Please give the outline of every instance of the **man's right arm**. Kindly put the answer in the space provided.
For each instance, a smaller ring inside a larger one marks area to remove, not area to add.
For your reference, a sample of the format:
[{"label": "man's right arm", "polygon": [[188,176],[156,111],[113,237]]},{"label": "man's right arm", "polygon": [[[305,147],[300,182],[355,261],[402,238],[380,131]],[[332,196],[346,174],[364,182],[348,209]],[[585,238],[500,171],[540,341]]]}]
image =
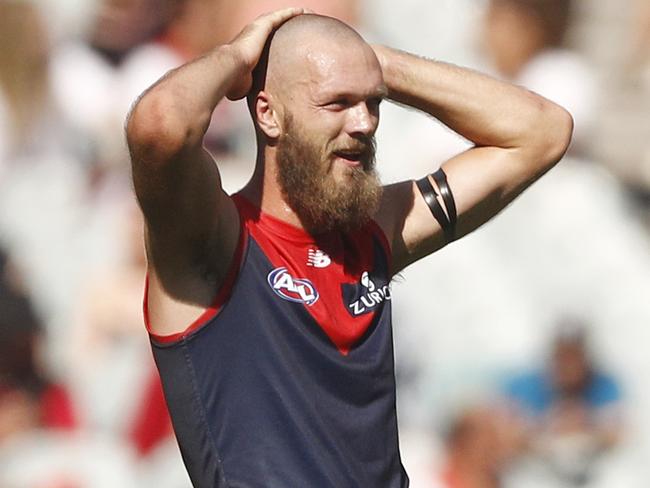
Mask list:
[{"label": "man's right arm", "polygon": [[127,122],[127,139],[131,156],[135,191],[144,215],[149,278],[149,321],[156,334],[167,334],[181,331],[212,303],[216,290],[223,279],[235,250],[239,234],[238,215],[233,203],[223,190],[217,166],[202,145],[214,108],[226,96],[235,99],[245,96],[251,87],[252,72],[260,57],[267,39],[273,30],[291,17],[303,13],[303,9],[284,9],[260,17],[246,27],[230,44],[218,47],[204,56],[169,73],[143,94],[134,107]]}]

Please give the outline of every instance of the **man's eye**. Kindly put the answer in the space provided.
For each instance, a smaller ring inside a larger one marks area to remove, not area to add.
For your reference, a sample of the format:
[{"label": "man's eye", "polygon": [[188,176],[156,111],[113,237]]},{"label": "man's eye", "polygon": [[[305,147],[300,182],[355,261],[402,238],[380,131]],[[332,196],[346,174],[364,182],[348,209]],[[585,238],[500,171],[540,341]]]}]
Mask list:
[{"label": "man's eye", "polygon": [[341,109],[346,107],[350,104],[349,103],[346,99],[339,99],[332,101],[327,104],[328,107],[336,109]]}]

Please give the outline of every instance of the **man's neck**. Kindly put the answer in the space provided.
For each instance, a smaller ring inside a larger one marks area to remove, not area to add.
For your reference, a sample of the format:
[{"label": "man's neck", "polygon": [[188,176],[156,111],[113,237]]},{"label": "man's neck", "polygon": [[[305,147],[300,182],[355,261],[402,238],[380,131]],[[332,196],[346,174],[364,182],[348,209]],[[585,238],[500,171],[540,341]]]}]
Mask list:
[{"label": "man's neck", "polygon": [[253,175],[241,192],[247,199],[257,206],[265,213],[299,228],[305,228],[295,212],[289,205],[285,199],[281,189],[278,183],[277,175],[276,152],[274,148],[267,146],[264,151],[258,152],[255,168]]}]

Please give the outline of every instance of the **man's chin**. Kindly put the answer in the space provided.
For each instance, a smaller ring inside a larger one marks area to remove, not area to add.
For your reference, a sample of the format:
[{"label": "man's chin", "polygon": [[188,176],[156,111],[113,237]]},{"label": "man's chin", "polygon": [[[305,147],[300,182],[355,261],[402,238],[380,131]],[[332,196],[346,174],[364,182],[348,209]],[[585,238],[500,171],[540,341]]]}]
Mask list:
[{"label": "man's chin", "polygon": [[358,161],[353,163],[336,161],[332,173],[332,179],[335,184],[339,185],[343,184],[348,186],[353,181],[358,183],[372,177],[373,169],[368,170],[366,164],[362,161]]},{"label": "man's chin", "polygon": [[365,168],[363,160],[352,160],[337,156],[334,160],[336,165],[343,168],[354,169],[361,169]]},{"label": "man's chin", "polygon": [[381,189],[378,179],[374,170],[374,159],[371,154],[365,155],[355,161],[331,154],[329,160],[320,160],[320,164],[305,164],[310,161],[319,161],[315,158],[299,157],[297,150],[295,157],[290,151],[278,158],[279,164],[278,181],[286,200],[298,216],[306,230],[314,235],[329,231],[350,231],[360,228],[368,222],[376,210]]},{"label": "man's chin", "polygon": [[336,186],[339,191],[341,191],[353,184],[358,177],[357,173],[362,170],[360,168],[340,167],[331,177],[331,182]]}]

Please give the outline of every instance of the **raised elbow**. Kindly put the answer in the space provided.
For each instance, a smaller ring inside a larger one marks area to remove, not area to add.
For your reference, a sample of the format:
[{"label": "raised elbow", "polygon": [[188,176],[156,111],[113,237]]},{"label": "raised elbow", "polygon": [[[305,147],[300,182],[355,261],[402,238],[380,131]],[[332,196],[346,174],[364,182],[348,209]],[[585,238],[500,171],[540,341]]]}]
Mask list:
[{"label": "raised elbow", "polygon": [[175,115],[174,101],[167,96],[149,92],[133,108],[127,120],[126,127],[126,139],[133,159],[160,164],[174,159],[188,148],[201,143],[203,134],[201,130],[191,125],[183,123],[183,118]]},{"label": "raised elbow", "polygon": [[571,143],[574,129],[574,121],[572,115],[564,108],[558,105],[554,104],[553,125],[553,139],[550,150],[551,159],[558,161],[562,158],[567,151]]},{"label": "raised elbow", "polygon": [[547,166],[551,166],[559,162],[568,149],[572,139],[574,124],[572,115],[565,109],[559,105],[549,101],[545,101],[540,116],[540,121],[538,129],[536,131],[539,138],[540,161]]}]

